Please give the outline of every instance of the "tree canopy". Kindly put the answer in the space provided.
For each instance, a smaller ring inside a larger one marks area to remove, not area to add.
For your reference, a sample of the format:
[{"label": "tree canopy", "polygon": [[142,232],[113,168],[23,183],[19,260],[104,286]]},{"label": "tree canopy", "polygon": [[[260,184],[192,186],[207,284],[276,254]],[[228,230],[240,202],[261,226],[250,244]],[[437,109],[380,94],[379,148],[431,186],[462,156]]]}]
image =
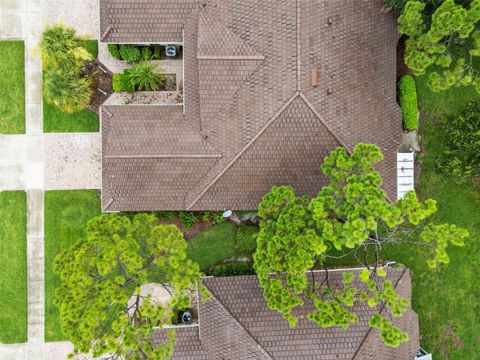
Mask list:
[{"label": "tree canopy", "polygon": [[[370,326],[380,329],[380,336],[387,345],[396,346],[408,339],[407,334],[393,324],[389,317],[381,315],[382,307],[395,317],[400,317],[407,308],[408,302],[396,294],[391,281],[385,278],[386,272],[380,265],[380,252],[382,245],[391,242],[401,242],[412,245],[423,242],[430,251],[430,258],[426,261],[431,268],[450,262],[446,249],[449,245],[462,246],[469,232],[454,225],[446,224],[423,226],[422,222],[436,212],[436,204],[434,200],[419,201],[414,192],[410,192],[401,201],[390,203],[381,187],[383,179],[373,166],[383,158],[380,150],[376,145],[358,144],[350,155],[344,148],[337,148],[323,161],[322,170],[329,181],[313,199],[297,195],[291,186],[275,186],[263,199],[259,207],[260,229],[257,238],[257,250],[254,256],[254,265],[266,300],[269,307],[282,313],[293,328],[296,324],[297,318],[293,311],[309,300],[313,301],[316,309],[308,314],[308,318],[323,327],[340,326],[346,328],[359,320],[352,308],[356,302],[365,302],[371,307],[379,308],[369,320]],[[344,273],[342,289],[332,289],[324,282],[318,283],[309,276],[309,270],[322,267],[327,259],[335,257],[328,255],[334,249],[338,251],[361,253],[363,270],[358,274],[358,282],[363,283],[362,288],[353,285],[355,275]]]},{"label": "tree canopy", "polygon": [[[87,353],[91,351],[95,357],[106,353],[112,359],[128,357],[130,359],[164,359],[172,354],[174,343],[174,330],[162,330],[163,339],[160,344],[154,344],[152,336],[154,328],[172,324],[177,312],[189,308],[191,294],[195,291],[200,274],[199,266],[187,258],[186,251],[187,245],[180,230],[175,225],[161,225],[153,215],[139,214],[132,218],[115,214],[103,214],[88,222],[86,238],[73,245],[58,256],[55,261],[55,271],[60,275],[61,284],[56,293],[56,303],[60,310],[63,331],[74,345],[74,353]],[[167,305],[154,302],[150,296],[141,293],[140,286],[152,282],[162,284],[171,297]]]},{"label": "tree canopy", "polygon": [[448,89],[454,86],[460,86],[473,85],[480,93],[480,77],[475,66],[480,55],[480,30],[478,26],[480,19],[480,0],[472,0],[468,8],[458,4],[453,0],[445,0],[438,6],[432,14],[428,15],[425,2],[417,0],[410,0],[406,4],[398,20],[400,33],[408,37],[406,43],[405,62],[415,75],[423,75],[429,68],[429,87],[434,91],[440,91]]}]

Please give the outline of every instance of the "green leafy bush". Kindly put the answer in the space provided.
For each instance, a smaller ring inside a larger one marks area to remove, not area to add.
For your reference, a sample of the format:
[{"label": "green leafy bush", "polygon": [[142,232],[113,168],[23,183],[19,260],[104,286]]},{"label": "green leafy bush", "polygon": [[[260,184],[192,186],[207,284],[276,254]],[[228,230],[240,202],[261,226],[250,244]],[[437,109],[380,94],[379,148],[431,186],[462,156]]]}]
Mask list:
[{"label": "green leafy bush", "polygon": [[415,130],[418,126],[418,106],[416,88],[415,81],[412,76],[406,75],[401,78],[399,82],[399,100],[400,106],[402,110],[403,120],[403,125],[406,130]]},{"label": "green leafy bush", "polygon": [[236,246],[239,252],[248,254],[252,254],[256,249],[256,238],[258,231],[257,227],[246,225],[242,225],[237,229],[236,240]]},{"label": "green leafy bush", "polygon": [[157,213],[158,218],[163,219],[171,220],[172,219],[175,217],[175,213],[172,211],[162,211]]},{"label": "green leafy bush", "polygon": [[214,265],[206,271],[207,275],[216,277],[227,276],[253,275],[255,274],[252,263],[236,262],[226,263],[222,264]]},{"label": "green leafy bush", "polygon": [[122,59],[128,62],[133,63],[140,61],[142,57],[141,51],[140,50],[137,46],[128,44],[124,44],[120,45],[120,54]]},{"label": "green leafy bush", "polygon": [[154,45],[153,59],[160,60],[161,56],[161,46],[159,45]]},{"label": "green leafy bush", "polygon": [[147,91],[157,91],[160,87],[165,81],[165,76],[161,73],[157,72],[152,64],[148,62],[140,62],[142,63],[135,64],[129,69],[124,70],[124,76],[126,76],[132,87],[135,89]]},{"label": "green leafy bush", "polygon": [[223,212],[218,212],[213,215],[213,220],[215,224],[220,224],[226,221],[226,219],[223,215]]},{"label": "green leafy bush", "polygon": [[213,215],[213,213],[209,211],[204,211],[206,212],[203,212],[202,216],[202,220],[205,221],[210,221]]},{"label": "green leafy bush", "polygon": [[197,216],[194,213],[190,212],[183,211],[179,213],[179,218],[181,223],[185,229],[190,229],[194,223],[196,223],[198,220]]},{"label": "green leafy bush", "polygon": [[112,87],[114,92],[131,92],[135,91],[135,88],[131,82],[129,76],[129,69],[125,69],[123,73],[115,74],[113,74],[112,83]]},{"label": "green leafy bush", "polygon": [[147,61],[152,59],[152,51],[148,48],[150,47],[143,47],[141,51],[142,55],[142,60]]},{"label": "green leafy bush", "polygon": [[119,46],[116,44],[109,44],[108,43],[107,48],[109,52],[113,57],[117,59],[121,59],[121,55],[119,50]]},{"label": "green leafy bush", "polygon": [[441,123],[442,131],[445,137],[444,143],[446,148],[439,162],[444,171],[456,177],[459,183],[470,181],[480,175],[480,103],[470,103],[462,112],[459,116],[452,118],[448,118]]}]

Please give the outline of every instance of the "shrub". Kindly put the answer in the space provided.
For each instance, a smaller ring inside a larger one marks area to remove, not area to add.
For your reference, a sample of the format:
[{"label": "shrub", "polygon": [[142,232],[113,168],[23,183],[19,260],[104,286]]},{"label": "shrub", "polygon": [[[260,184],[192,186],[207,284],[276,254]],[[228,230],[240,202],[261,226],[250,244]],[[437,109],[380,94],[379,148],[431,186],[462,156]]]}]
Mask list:
[{"label": "shrub", "polygon": [[255,274],[255,272],[252,263],[236,262],[226,263],[222,264],[214,265],[207,270],[206,273],[208,275],[217,277],[226,276],[253,275]]},{"label": "shrub", "polygon": [[123,77],[121,73],[114,73],[112,77],[112,87],[114,92],[122,92],[124,91],[123,86]]},{"label": "shrub", "polygon": [[109,52],[113,57],[117,59],[121,59],[121,56],[118,45],[116,44],[108,44],[107,47]]},{"label": "shrub", "polygon": [[216,224],[220,224],[226,221],[226,219],[223,215],[223,212],[218,212],[214,214],[213,218],[213,222]]},{"label": "shrub", "polygon": [[129,69],[125,69],[123,73],[115,74],[113,74],[112,83],[112,87],[114,92],[133,92],[135,89],[131,82],[130,83],[129,74]]},{"label": "shrub", "polygon": [[171,220],[172,219],[175,217],[175,213],[172,211],[162,211],[157,213],[158,218],[163,219]]},{"label": "shrub", "polygon": [[406,130],[415,130],[418,126],[418,106],[416,89],[414,77],[407,75],[401,78],[399,82],[399,100],[400,106],[402,110],[403,120],[403,125]]},{"label": "shrub", "polygon": [[183,211],[179,213],[179,218],[181,223],[185,229],[190,229],[194,223],[196,223],[198,220],[197,216],[193,213],[191,212],[187,212]]},{"label": "shrub", "polygon": [[62,111],[66,113],[71,113],[79,111],[83,109],[90,103],[92,92],[92,81],[88,78],[69,73],[60,69],[50,69],[45,72],[44,90],[47,101],[57,106]]},{"label": "shrub", "polygon": [[120,44],[120,54],[122,59],[128,62],[133,63],[137,62],[141,60],[141,52],[139,48],[137,46],[133,45],[126,44],[122,44],[121,46]]},{"label": "shrub", "polygon": [[439,162],[443,170],[456,177],[458,182],[467,182],[480,175],[480,103],[469,103],[460,115],[454,118],[448,118],[441,123],[441,128],[445,138],[444,143],[446,148]]},{"label": "shrub", "polygon": [[159,89],[161,84],[165,83],[165,76],[160,73],[155,71],[154,67],[151,63],[145,62],[141,62],[132,66],[125,75],[129,80],[129,81],[134,88],[140,90],[151,91],[151,90],[155,91]]},{"label": "shrub", "polygon": [[161,46],[159,45],[154,45],[154,48],[153,59],[160,60],[161,56]]},{"label": "shrub", "polygon": [[236,247],[238,251],[242,253],[251,254],[255,252],[257,243],[256,242],[256,238],[258,231],[257,227],[246,225],[242,225],[237,229],[236,240]]},{"label": "shrub", "polygon": [[203,212],[202,216],[202,220],[205,221],[210,221],[211,217],[212,219],[213,213],[209,211],[204,211],[206,212]]},{"label": "shrub", "polygon": [[141,51],[142,55],[142,60],[147,61],[152,59],[152,51],[148,48],[150,47],[143,47]]}]

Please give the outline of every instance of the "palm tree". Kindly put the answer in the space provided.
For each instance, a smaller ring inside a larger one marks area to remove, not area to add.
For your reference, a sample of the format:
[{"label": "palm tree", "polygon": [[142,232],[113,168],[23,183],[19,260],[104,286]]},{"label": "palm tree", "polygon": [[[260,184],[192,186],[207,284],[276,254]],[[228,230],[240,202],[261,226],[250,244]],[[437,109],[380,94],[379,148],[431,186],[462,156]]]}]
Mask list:
[{"label": "palm tree", "polygon": [[88,78],[57,69],[50,69],[45,74],[44,90],[47,100],[60,108],[60,110],[67,113],[71,113],[79,111],[85,108],[90,102],[93,91],[92,88],[92,81]]},{"label": "palm tree", "polygon": [[135,64],[125,72],[125,74],[131,84],[135,89],[147,91],[157,91],[160,87],[165,81],[165,75],[160,72],[156,72],[154,66],[150,63],[145,61],[140,63]]},{"label": "palm tree", "polygon": [[69,70],[81,67],[85,61],[92,60],[91,56],[85,48],[85,41],[79,37],[77,37],[75,29],[58,24],[48,27],[44,30],[41,37],[40,46],[42,54],[43,65],[45,69],[50,68],[63,68]]}]

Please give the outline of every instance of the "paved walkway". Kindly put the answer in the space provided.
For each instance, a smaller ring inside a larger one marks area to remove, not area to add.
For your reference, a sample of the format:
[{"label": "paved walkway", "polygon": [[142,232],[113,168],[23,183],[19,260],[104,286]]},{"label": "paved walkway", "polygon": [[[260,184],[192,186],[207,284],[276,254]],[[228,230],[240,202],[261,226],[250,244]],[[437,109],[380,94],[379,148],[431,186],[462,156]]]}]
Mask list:
[{"label": "paved walkway", "polygon": [[[69,342],[45,344],[44,255],[44,189],[99,188],[101,175],[100,162],[101,147],[99,134],[43,134],[42,85],[42,71],[38,48],[39,35],[45,23],[41,16],[41,9],[55,9],[57,15],[65,11],[68,18],[77,19],[77,26],[85,26],[79,31],[83,34],[96,34],[91,24],[98,24],[98,8],[95,8],[96,0],[55,1],[51,0],[0,0],[0,39],[23,39],[25,44],[26,135],[0,135],[0,190],[25,190],[27,194],[27,258],[28,338],[26,344],[0,345],[0,360],[65,360],[73,348]],[[85,9],[83,13],[77,11],[83,5]]]},{"label": "paved walkway", "polygon": [[78,189],[101,189],[101,137],[100,133],[50,133],[44,135],[44,156],[45,190]]}]

